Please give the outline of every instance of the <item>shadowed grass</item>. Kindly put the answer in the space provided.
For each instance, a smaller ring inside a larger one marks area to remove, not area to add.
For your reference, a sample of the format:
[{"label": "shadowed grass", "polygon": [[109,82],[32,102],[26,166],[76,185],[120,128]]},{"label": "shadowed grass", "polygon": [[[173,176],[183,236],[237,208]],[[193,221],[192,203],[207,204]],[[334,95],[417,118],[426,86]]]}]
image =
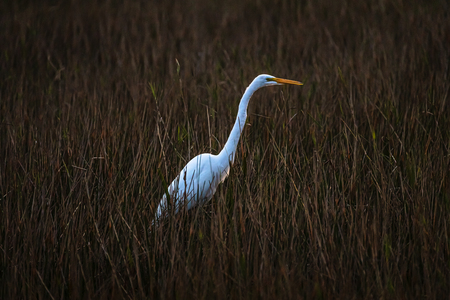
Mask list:
[{"label": "shadowed grass", "polygon": [[[107,1],[103,2],[45,3],[10,2],[0,4],[0,141],[0,299],[70,298],[184,298],[207,299],[252,298],[256,299],[445,298],[449,295],[450,259],[449,242],[450,196],[449,39],[448,4],[443,1],[390,2],[268,1],[251,2],[243,1],[222,2],[197,0],[167,3]],[[250,103],[248,120],[231,173],[208,204],[170,219],[167,224],[149,232],[154,212],[164,192],[164,185],[174,178],[189,159],[205,151],[217,154],[225,143],[235,119],[241,95],[252,79],[261,72],[303,81],[304,87],[267,88],[256,93]]]}]

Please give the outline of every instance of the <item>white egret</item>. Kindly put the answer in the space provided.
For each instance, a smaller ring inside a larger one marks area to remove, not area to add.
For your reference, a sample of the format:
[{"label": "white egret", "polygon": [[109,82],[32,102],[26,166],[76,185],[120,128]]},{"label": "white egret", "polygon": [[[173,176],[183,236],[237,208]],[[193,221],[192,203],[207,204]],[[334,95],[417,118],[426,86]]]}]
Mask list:
[{"label": "white egret", "polygon": [[[231,166],[234,162],[238,142],[246,121],[247,115],[247,107],[250,99],[254,92],[260,88],[268,86],[288,84],[297,85],[302,85],[301,82],[285,79],[277,78],[270,75],[263,74],[256,77],[247,88],[240,102],[236,120],[229,137],[222,151],[217,155],[207,153],[201,154],[195,157],[182,169],[180,173],[172,182],[163,196],[157,209],[154,223],[167,215],[169,208],[174,209],[174,214],[178,213],[179,209],[185,206],[188,210],[197,205],[202,204],[211,199],[215,192],[219,183],[223,182],[228,175]],[[170,197],[169,205],[166,197]]]}]

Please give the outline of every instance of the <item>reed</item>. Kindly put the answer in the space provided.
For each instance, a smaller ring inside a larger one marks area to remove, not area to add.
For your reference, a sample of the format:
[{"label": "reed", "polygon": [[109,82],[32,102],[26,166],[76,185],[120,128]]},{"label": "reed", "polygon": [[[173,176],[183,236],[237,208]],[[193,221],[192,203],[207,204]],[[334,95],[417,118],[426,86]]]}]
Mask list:
[{"label": "reed", "polygon": [[[0,5],[0,230],[0,299],[122,298],[269,299],[380,299],[441,299],[449,297],[450,259],[450,110],[448,105],[450,42],[449,5],[444,1],[308,1],[172,1],[87,1],[63,2],[3,1]],[[175,217],[155,231],[148,230],[164,189],[163,181],[170,182],[191,157],[204,152],[218,153],[229,135],[244,88],[261,72],[305,82],[303,88],[267,88],[256,93],[250,102],[248,120],[230,176],[207,205]]]}]

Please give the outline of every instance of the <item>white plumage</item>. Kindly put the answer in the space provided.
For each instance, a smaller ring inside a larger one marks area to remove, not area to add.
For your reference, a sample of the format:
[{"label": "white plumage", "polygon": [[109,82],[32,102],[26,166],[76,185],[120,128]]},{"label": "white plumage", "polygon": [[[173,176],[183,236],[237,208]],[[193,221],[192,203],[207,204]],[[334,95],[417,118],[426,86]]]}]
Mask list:
[{"label": "white plumage", "polygon": [[[201,154],[195,157],[182,169],[180,173],[172,182],[168,188],[168,193],[164,194],[157,209],[155,216],[155,222],[165,217],[169,208],[174,209],[175,215],[185,205],[188,210],[197,205],[202,204],[211,199],[216,191],[218,185],[225,180],[229,173],[230,168],[234,161],[237,146],[240,136],[245,124],[247,115],[247,107],[250,99],[254,92],[260,88],[265,86],[289,84],[302,85],[301,82],[279,78],[269,75],[263,74],[256,77],[247,88],[240,102],[237,118],[229,137],[222,151],[217,155],[207,153]],[[168,205],[167,194],[171,197]]]}]

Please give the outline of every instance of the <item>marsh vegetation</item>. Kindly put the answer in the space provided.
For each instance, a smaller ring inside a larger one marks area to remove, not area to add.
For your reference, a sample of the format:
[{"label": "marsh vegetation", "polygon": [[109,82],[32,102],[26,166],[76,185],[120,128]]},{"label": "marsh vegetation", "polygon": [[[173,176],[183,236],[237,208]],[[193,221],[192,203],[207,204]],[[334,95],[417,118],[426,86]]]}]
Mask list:
[{"label": "marsh vegetation", "polygon": [[[450,271],[450,117],[449,100],[450,36],[449,7],[446,1],[242,1],[84,1],[48,2],[3,1],[0,5],[0,299],[122,298],[277,299],[448,298]],[[178,216],[154,231],[148,231],[157,205],[164,192],[164,182],[170,182],[190,158],[204,152],[219,153],[235,121],[239,101],[246,86],[261,72],[305,82],[303,87],[264,88],[256,93],[249,104],[249,115],[230,176],[207,205]]]}]

